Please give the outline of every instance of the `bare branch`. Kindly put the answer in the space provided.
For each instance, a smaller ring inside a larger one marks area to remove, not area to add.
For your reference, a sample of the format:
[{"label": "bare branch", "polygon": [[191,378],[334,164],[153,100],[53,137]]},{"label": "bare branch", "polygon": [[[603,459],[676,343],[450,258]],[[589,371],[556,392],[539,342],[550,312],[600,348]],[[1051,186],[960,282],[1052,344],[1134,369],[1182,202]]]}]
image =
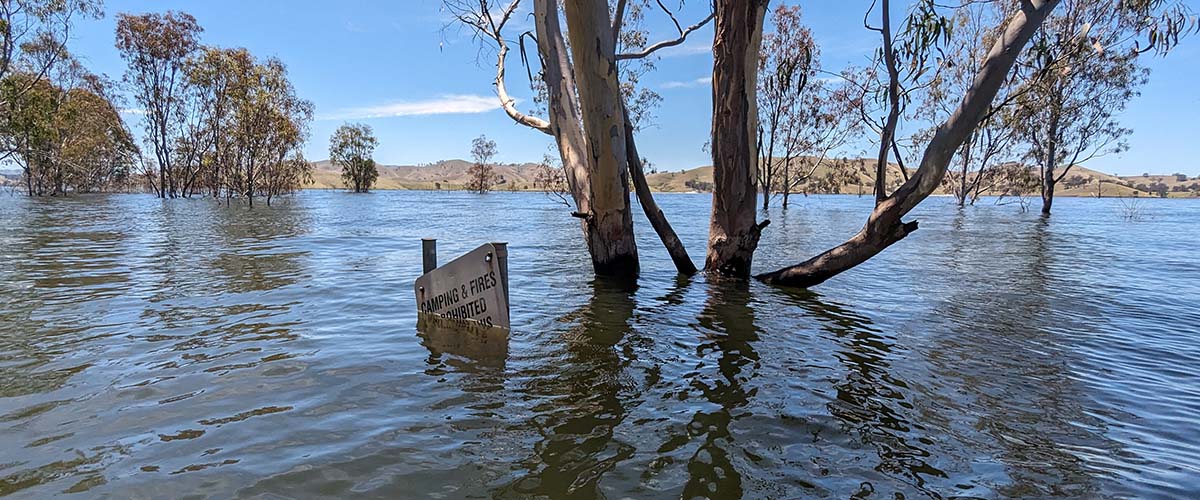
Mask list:
[{"label": "bare branch", "polygon": [[642,59],[649,56],[661,49],[679,45],[683,43],[691,33],[703,27],[715,17],[715,13],[710,13],[707,17],[698,23],[690,26],[680,32],[680,36],[674,39],[661,41],[650,46],[640,52],[617,54],[615,59],[620,60]]}]

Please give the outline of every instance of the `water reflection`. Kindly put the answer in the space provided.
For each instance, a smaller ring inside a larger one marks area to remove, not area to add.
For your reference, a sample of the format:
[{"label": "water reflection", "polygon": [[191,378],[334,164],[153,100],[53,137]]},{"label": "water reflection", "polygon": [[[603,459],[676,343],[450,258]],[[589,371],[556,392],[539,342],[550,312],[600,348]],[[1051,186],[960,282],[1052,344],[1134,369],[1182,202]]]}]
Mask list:
[{"label": "water reflection", "polygon": [[456,363],[455,368],[461,371],[470,370],[472,365],[493,369],[504,370],[508,356],[509,346],[508,341],[509,331],[499,328],[492,328],[470,323],[443,319],[433,316],[423,315],[418,322],[417,328],[423,344],[430,352],[429,364],[439,364],[446,355],[464,358],[468,363]]},{"label": "water reflection", "polygon": [[650,339],[641,337],[630,328],[630,321],[636,307],[635,290],[625,283],[596,278],[591,284],[592,294],[585,305],[561,319],[569,325],[557,339],[565,351],[549,365],[540,368],[537,376],[521,389],[524,398],[537,401],[532,409],[536,414],[516,428],[531,431],[541,438],[531,447],[533,455],[519,461],[518,466],[523,470],[516,479],[498,488],[493,494],[498,498],[533,496],[546,496],[550,498],[598,498],[604,496],[599,485],[603,475],[634,454],[635,445],[615,437],[614,430],[624,422],[640,391],[640,386],[627,371],[635,344],[645,345]]},{"label": "water reflection", "polygon": [[1095,326],[1076,322],[1079,315],[1103,322],[1089,304],[1076,295],[1081,289],[1070,283],[1071,277],[1058,271],[1056,246],[1071,245],[1071,241],[1055,240],[1046,219],[1040,218],[1012,237],[1024,241],[1019,251],[998,255],[1006,263],[1003,281],[993,274],[997,268],[966,256],[958,278],[981,286],[957,288],[933,309],[941,320],[928,361],[937,372],[936,385],[929,391],[939,406],[958,408],[965,421],[948,425],[947,431],[959,440],[980,441],[979,445],[992,450],[1000,470],[989,470],[995,477],[975,482],[976,487],[1008,497],[1097,497],[1102,490],[1097,480],[1107,474],[1086,468],[1081,456],[1122,456],[1119,445],[1106,437],[1103,421],[1084,408],[1083,391],[1071,365],[1077,363],[1072,339],[1061,331],[1086,331]]},{"label": "water reflection", "polygon": [[683,498],[740,498],[744,493],[742,476],[737,467],[745,458],[730,430],[733,421],[750,413],[745,409],[757,392],[746,387],[755,375],[760,359],[753,345],[759,340],[748,284],[709,279],[708,297],[703,310],[697,319],[697,329],[700,336],[695,352],[697,359],[705,359],[715,355],[719,377],[710,377],[700,374],[690,379],[690,391],[695,391],[709,403],[695,412],[681,435],[667,442],[702,441],[687,462],[689,478],[683,490]]},{"label": "water reflection", "polygon": [[[891,359],[898,344],[893,334],[875,326],[870,318],[834,302],[823,299],[819,293],[808,291],[790,291],[789,301],[811,315],[838,346],[835,355],[843,367],[841,379],[833,382],[837,397],[827,405],[828,413],[841,422],[850,439],[875,449],[879,461],[870,470],[903,481],[924,494],[937,496],[937,492],[928,485],[930,478],[948,478],[947,474],[931,463],[929,429],[911,416],[915,406],[908,396],[910,384],[893,372]],[[869,494],[878,487],[872,483],[873,473],[862,470],[851,474],[859,479],[858,494]]]},{"label": "water reflection", "polygon": [[[217,207],[206,200],[158,200],[148,195],[42,200],[0,198],[0,451],[0,495],[43,498],[72,491],[82,497],[171,497],[199,493],[219,497],[663,498],[932,497],[1196,497],[1200,442],[1192,430],[1200,405],[1194,368],[1200,361],[1192,326],[1198,267],[1191,261],[1200,206],[1162,200],[1161,218],[1131,226],[1097,219],[1090,201],[1071,200],[1049,221],[1001,208],[922,204],[922,232],[814,294],[698,278],[679,279],[649,233],[641,288],[581,279],[570,270],[588,267],[576,224],[539,194],[377,193],[368,197],[312,192],[272,208]],[[514,249],[514,330],[506,336],[475,336],[417,326],[410,285],[420,272],[419,239],[436,229],[466,250],[473,241],[510,240]],[[762,243],[763,267],[801,259],[860,227],[871,197],[813,197],[771,214],[775,222]],[[702,247],[710,198],[680,194],[663,199],[691,246]]]}]

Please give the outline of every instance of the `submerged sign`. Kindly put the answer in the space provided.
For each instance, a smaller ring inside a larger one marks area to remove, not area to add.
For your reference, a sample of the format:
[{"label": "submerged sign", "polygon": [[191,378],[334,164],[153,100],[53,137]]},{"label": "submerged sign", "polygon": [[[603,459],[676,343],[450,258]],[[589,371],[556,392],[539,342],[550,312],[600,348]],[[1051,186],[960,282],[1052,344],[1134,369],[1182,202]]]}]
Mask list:
[{"label": "submerged sign", "polygon": [[490,327],[509,328],[507,257],[506,245],[502,243],[493,243],[483,245],[443,266],[426,273],[416,280],[414,288],[420,315],[429,314],[452,320],[475,322]]}]

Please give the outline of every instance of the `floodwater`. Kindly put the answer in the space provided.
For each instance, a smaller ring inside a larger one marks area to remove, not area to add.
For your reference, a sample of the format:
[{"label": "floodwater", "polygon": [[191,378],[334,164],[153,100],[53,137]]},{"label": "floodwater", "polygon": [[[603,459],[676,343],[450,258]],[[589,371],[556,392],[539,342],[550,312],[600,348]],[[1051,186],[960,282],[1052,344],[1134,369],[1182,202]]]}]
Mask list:
[{"label": "floodwater", "polygon": [[[914,213],[922,228],[873,261],[810,292],[677,277],[647,224],[638,217],[644,277],[635,291],[592,279],[576,220],[542,194],[422,192],[306,192],[272,207],[223,207],[206,200],[161,200],[137,194],[60,199],[0,198],[0,496],[19,498],[319,497],[444,498],[645,498],[1198,497],[1200,489],[1200,201],[1143,200],[1131,221],[1117,199],[1058,199],[1050,220],[987,200],[961,211],[945,198],[930,199]],[[509,241],[513,331],[483,344],[448,331],[417,331],[412,283],[420,272],[420,237],[437,237],[443,263],[485,241]],[[872,200],[850,196],[797,197],[788,211],[775,208],[755,262],[757,271],[800,260],[840,241],[862,225]],[[710,198],[704,194],[658,196],[697,262],[702,262]]]}]

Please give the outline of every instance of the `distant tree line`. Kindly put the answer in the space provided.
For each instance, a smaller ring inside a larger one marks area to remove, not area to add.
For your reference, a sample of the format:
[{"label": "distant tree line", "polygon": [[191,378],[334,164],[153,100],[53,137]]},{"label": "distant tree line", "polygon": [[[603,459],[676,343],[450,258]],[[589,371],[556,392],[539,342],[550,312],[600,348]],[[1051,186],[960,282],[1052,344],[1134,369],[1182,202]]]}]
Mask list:
[{"label": "distant tree line", "polygon": [[148,148],[153,156],[144,160],[146,181],[160,197],[169,198],[205,195],[223,199],[240,198],[252,206],[256,197],[263,197],[269,205],[274,197],[295,191],[311,178],[311,167],[301,153],[313,114],[313,104],[297,96],[282,61],[275,58],[257,59],[245,49],[203,46],[198,39],[202,29],[190,14],[171,11],[138,15],[118,14],[116,31],[117,47],[128,68],[123,79],[141,109]]},{"label": "distant tree line", "polygon": [[[224,200],[241,199],[252,205],[257,196],[269,203],[277,196],[295,191],[311,178],[311,168],[301,153],[313,115],[313,104],[297,97],[284,64],[276,58],[257,59],[245,49],[205,46],[199,41],[202,29],[191,15],[179,12],[117,15],[116,47],[128,68],[119,83],[92,73],[68,52],[67,43],[76,20],[101,16],[100,0],[3,0],[0,11],[0,155],[21,168],[24,187],[31,197],[112,190],[147,189],[164,198],[207,196]],[[121,118],[123,93],[129,95],[134,106],[123,111],[141,119],[144,148],[140,148]]]}]

